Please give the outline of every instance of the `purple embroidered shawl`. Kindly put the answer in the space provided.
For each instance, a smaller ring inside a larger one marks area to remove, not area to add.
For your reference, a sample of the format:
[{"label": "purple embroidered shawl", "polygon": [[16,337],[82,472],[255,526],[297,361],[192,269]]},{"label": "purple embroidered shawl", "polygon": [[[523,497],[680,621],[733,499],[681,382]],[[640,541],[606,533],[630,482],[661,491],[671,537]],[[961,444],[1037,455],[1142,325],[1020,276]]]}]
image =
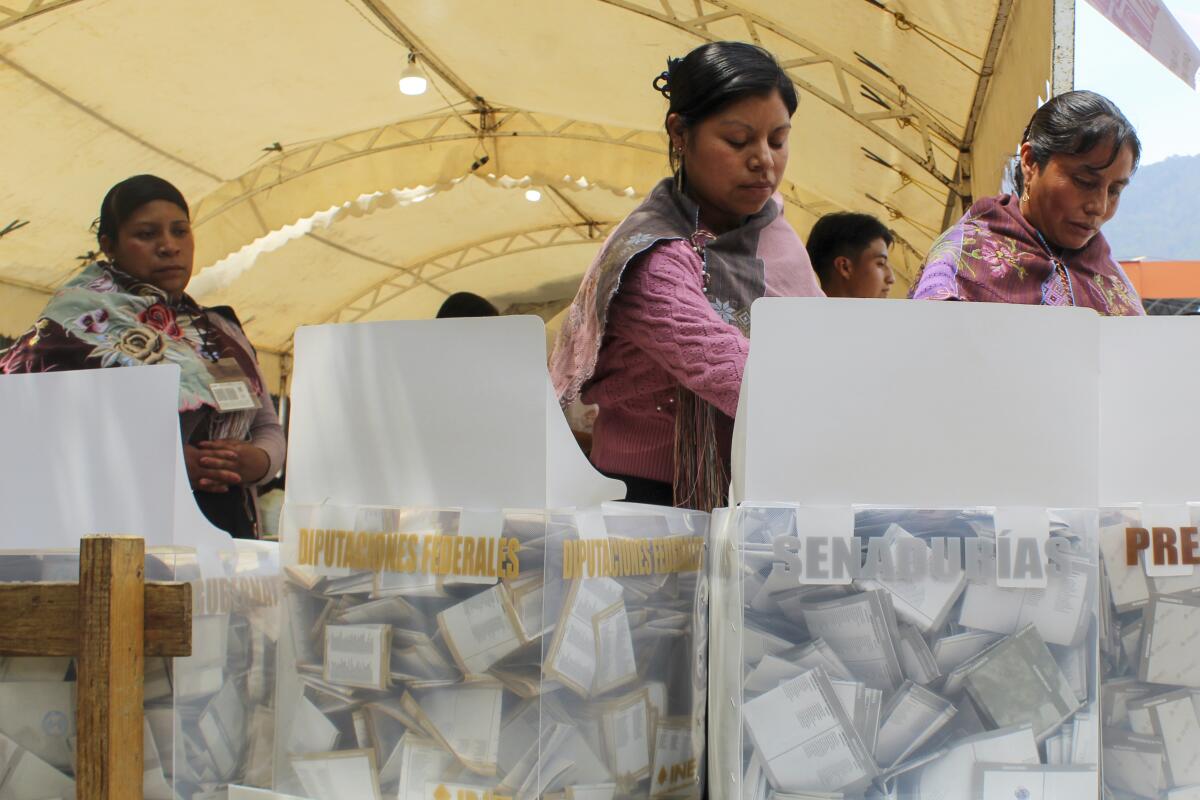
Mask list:
[{"label": "purple embroidered shawl", "polygon": [[1106,240],[1098,232],[1083,249],[1064,252],[1062,261],[1068,268],[1069,281],[1064,281],[1030,223],[1022,215],[1016,198],[1012,194],[978,200],[963,218],[943,234],[931,247],[921,273],[909,293],[915,299],[980,301],[1038,305],[1072,305],[1091,308],[1105,315],[1144,315],[1140,298],[1117,262],[1113,258]]}]

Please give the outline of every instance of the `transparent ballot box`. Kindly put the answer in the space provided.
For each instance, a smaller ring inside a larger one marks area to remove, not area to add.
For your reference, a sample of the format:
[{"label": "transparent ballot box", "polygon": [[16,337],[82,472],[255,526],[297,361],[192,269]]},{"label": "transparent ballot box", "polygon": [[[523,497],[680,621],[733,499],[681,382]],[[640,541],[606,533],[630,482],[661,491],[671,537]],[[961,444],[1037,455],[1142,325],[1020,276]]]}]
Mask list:
[{"label": "transparent ballot box", "polygon": [[[192,656],[185,658],[146,657],[144,664],[144,797],[148,800],[185,800],[221,796],[228,784],[268,785],[271,773],[275,656],[279,578],[277,547],[263,542],[230,542],[231,550],[200,559],[192,549],[148,549],[143,573],[147,581],[184,581],[192,584]],[[0,657],[0,798],[75,797],[76,666],[74,658]],[[37,553],[0,553],[0,582],[78,582],[79,551]]]},{"label": "transparent ballot box", "polygon": [[920,800],[1097,796],[1100,721],[1097,706],[1098,523],[1095,510],[1008,508],[929,510],[868,507],[744,506],[714,513],[710,701],[710,792],[716,798],[910,798]]},{"label": "transparent ballot box", "polygon": [[173,752],[173,758],[163,766],[177,797],[199,800],[222,796],[228,784],[269,787],[273,771],[274,707],[274,681],[279,620],[280,575],[279,548],[275,543],[233,540],[233,550],[211,558],[176,559],[178,580],[190,580],[193,591],[193,619],[192,656],[170,660],[165,664],[171,684],[171,715],[166,702],[150,703],[149,661],[147,665],[146,720],[161,752]]},{"label": "transparent ballot box", "polygon": [[1101,677],[1102,771],[1106,796],[1119,800],[1142,798],[1181,800],[1200,796],[1200,666],[1195,644],[1200,624],[1200,577],[1195,574],[1200,508],[1196,504],[1140,505],[1100,510],[1102,566],[1100,624]]},{"label": "transparent ballot box", "polygon": [[698,797],[703,776],[707,583],[707,514],[645,507],[609,506],[569,512],[321,506],[285,507],[282,552],[285,574],[278,677],[279,731],[276,742],[276,790],[319,800],[348,797],[423,800],[562,797],[608,800],[619,797]]}]

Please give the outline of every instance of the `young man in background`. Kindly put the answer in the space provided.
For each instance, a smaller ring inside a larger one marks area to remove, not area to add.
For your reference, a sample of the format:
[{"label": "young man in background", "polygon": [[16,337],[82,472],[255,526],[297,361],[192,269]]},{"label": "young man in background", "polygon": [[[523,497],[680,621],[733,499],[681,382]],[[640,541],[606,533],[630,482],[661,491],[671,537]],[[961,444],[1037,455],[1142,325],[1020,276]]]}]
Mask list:
[{"label": "young man in background", "polygon": [[893,241],[891,233],[883,223],[873,216],[859,213],[839,212],[821,216],[808,236],[806,247],[825,294],[830,297],[857,297],[878,298],[887,296],[894,282],[894,275],[888,261],[888,250]]}]

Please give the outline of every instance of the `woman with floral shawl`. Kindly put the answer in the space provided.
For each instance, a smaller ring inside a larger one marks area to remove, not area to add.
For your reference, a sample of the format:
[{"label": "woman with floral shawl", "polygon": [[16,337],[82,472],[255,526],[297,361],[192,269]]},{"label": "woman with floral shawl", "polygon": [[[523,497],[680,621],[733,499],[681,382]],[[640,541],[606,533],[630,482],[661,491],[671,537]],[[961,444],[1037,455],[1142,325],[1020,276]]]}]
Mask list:
[{"label": "woman with floral shawl", "polygon": [[793,84],[766,50],[740,42],[715,42],[701,46],[682,59],[672,59],[653,85],[671,101],[666,120],[674,178],[661,181],[607,240],[586,274],[561,331],[549,366],[563,407],[579,397],[598,406],[590,458],[600,470],[627,483],[627,500],[705,509],[725,502],[733,423],[748,347],[751,303],[763,295],[821,296],[803,244],[785,220],[777,191],[787,162],[789,132],[797,101]]},{"label": "woman with floral shawl", "polygon": [[1054,97],[1035,113],[1026,129],[1013,175],[1017,194],[982,199],[973,204],[966,215],[935,242],[909,295],[915,299],[956,300],[1088,307],[1106,315],[1144,315],[1139,297],[1113,255],[1100,229],[1117,211],[1121,192],[1128,184],[1140,158],[1140,143],[1133,127],[1112,102],[1093,92],[1075,91]]},{"label": "woman with floral shawl", "polygon": [[212,523],[236,536],[253,539],[259,530],[255,485],[271,480],[284,462],[284,437],[254,353],[231,308],[202,308],[184,292],[192,272],[194,245],[186,201],[173,185],[156,176],[140,175],[118,183],[105,195],[99,220],[98,239],[105,258],[89,264],[56,293],[31,329],[0,355],[0,374],[163,364],[175,364],[181,369],[179,408],[186,466],[198,505]]}]

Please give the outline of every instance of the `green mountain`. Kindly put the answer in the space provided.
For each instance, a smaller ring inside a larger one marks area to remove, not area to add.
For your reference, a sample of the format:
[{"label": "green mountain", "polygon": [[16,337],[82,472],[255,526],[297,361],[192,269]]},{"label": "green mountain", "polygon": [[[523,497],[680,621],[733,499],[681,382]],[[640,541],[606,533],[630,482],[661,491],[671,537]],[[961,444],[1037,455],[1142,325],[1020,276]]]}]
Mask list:
[{"label": "green mountain", "polygon": [[1200,155],[1174,157],[1139,168],[1128,188],[1123,192],[1118,213],[1103,229],[1115,256],[1122,260],[1145,256],[1146,260],[1200,260],[1200,216],[1197,205],[1200,200]]}]

